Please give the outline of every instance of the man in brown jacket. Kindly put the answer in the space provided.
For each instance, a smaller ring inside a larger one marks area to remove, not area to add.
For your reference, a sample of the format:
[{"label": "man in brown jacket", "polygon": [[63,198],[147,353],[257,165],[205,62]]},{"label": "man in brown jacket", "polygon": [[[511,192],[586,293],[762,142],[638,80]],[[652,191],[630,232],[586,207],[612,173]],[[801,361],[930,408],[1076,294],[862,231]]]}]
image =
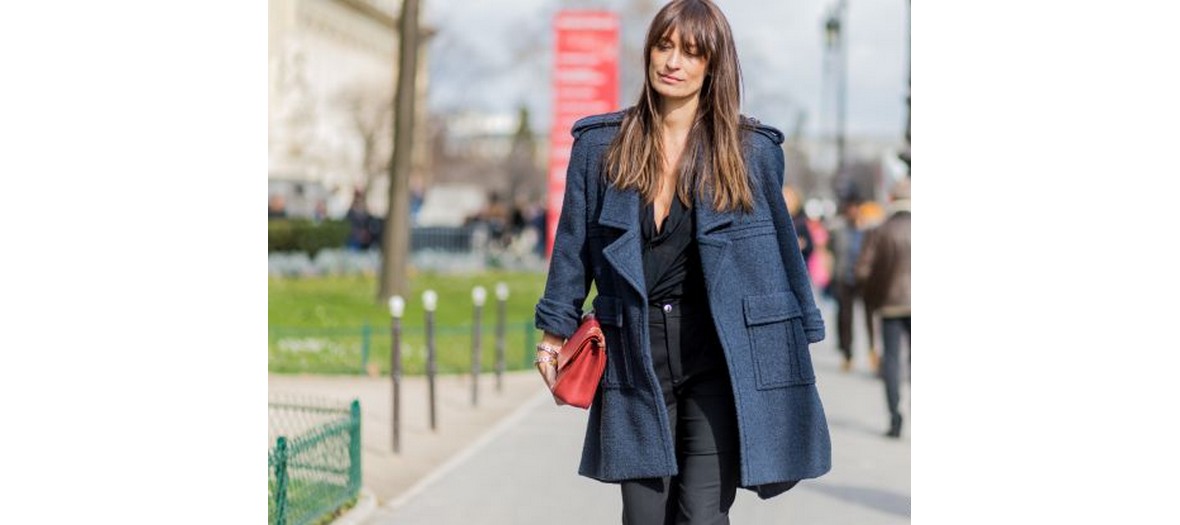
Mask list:
[{"label": "man in brown jacket", "polygon": [[856,265],[856,276],[862,287],[866,303],[880,314],[882,322],[883,360],[881,373],[885,383],[886,398],[890,415],[890,426],[886,436],[900,438],[902,419],[899,409],[900,371],[899,357],[902,334],[906,337],[908,349],[911,341],[910,280],[910,244],[911,240],[910,181],[908,176],[895,184],[890,193],[891,201],[888,207],[889,216],[866,240]]}]

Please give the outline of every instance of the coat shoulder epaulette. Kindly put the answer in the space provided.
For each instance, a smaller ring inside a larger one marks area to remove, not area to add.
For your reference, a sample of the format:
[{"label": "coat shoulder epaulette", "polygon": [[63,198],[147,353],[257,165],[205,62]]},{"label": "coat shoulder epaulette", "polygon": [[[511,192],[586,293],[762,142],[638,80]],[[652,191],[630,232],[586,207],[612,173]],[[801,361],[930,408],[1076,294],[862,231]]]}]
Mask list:
[{"label": "coat shoulder epaulette", "polygon": [[610,126],[619,126],[623,120],[626,110],[622,110],[614,112],[589,116],[582,118],[575,122],[570,133],[576,138],[590,130]]},{"label": "coat shoulder epaulette", "polygon": [[776,145],[781,145],[785,140],[785,136],[782,131],[772,126],[760,123],[756,118],[746,116],[742,116],[741,121],[742,128],[762,135],[768,138]]}]

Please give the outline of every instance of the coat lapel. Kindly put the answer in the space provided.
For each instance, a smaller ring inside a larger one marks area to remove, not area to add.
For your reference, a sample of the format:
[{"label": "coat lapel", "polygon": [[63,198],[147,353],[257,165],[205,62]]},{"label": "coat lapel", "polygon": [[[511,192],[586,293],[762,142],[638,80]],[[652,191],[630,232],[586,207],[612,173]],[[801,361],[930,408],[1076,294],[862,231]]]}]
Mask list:
[{"label": "coat lapel", "polygon": [[598,221],[601,225],[625,230],[623,234],[603,249],[603,256],[614,269],[639,295],[646,302],[646,286],[642,262],[641,237],[639,222],[639,193],[635,190],[620,190],[612,185],[607,184]]},{"label": "coat lapel", "polygon": [[[603,256],[619,275],[647,302],[646,286],[642,261],[642,238],[639,221],[639,194],[635,189],[621,190],[607,183],[598,221],[600,225],[624,230],[622,235],[603,249]],[[700,199],[693,204],[697,226],[696,237],[700,251],[702,264],[707,283],[714,281],[713,275],[720,267],[731,241],[716,232],[734,221],[734,212],[717,212],[712,207],[712,190],[706,190]]]},{"label": "coat lapel", "polygon": [[696,240],[698,244],[703,273],[705,277],[707,290],[713,290],[712,283],[716,282],[716,273],[722,266],[722,262],[729,252],[730,240],[716,232],[734,221],[733,212],[718,212],[712,207],[713,191],[707,188],[694,204],[697,224]]}]

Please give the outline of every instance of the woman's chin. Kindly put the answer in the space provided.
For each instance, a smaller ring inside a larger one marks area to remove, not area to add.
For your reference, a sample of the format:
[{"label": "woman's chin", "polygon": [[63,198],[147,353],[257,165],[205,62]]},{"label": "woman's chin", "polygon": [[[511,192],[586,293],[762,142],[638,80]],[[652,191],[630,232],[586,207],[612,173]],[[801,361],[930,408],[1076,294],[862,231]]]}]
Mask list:
[{"label": "woman's chin", "polygon": [[696,97],[699,93],[699,91],[689,92],[677,89],[661,89],[657,86],[656,91],[664,102],[681,102]]}]

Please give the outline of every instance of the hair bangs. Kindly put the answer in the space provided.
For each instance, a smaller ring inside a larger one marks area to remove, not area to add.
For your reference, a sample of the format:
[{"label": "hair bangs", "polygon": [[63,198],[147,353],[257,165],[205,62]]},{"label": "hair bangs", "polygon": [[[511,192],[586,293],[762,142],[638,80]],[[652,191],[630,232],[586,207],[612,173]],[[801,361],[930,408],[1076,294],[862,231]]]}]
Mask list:
[{"label": "hair bangs", "polygon": [[673,32],[678,32],[679,42],[682,48],[690,50],[709,61],[718,54],[720,44],[717,39],[718,31],[715,17],[706,4],[695,2],[686,2],[675,5],[661,12],[663,16],[659,16],[654,20],[648,37],[647,48],[649,52],[663,39],[670,38]]}]

